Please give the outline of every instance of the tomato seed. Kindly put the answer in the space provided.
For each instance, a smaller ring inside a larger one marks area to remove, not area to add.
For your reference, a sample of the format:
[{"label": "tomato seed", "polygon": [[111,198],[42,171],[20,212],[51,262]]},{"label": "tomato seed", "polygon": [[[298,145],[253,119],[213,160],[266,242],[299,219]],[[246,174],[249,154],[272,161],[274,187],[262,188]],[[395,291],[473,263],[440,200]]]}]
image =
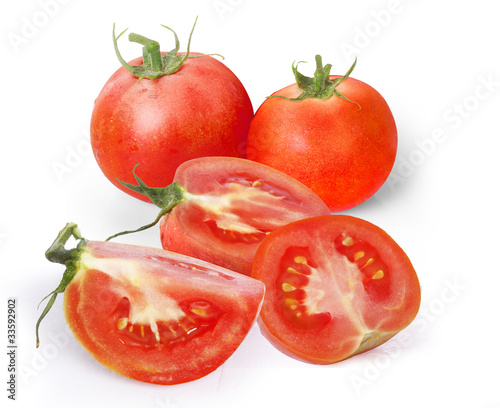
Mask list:
[{"label": "tomato seed", "polygon": [[299,264],[302,264],[307,265],[307,259],[303,256],[296,256],[295,258],[294,256],[294,261]]},{"label": "tomato seed", "polygon": [[122,330],[126,328],[128,324],[128,318],[124,317],[126,318],[120,318],[117,322],[117,326],[118,330]]}]

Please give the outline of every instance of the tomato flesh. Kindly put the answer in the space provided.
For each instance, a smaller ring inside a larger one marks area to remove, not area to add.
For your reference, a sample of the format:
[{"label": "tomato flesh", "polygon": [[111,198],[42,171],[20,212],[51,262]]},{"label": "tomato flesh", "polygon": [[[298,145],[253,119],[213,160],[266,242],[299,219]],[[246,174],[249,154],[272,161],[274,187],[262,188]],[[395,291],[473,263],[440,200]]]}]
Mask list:
[{"label": "tomato flesh", "polygon": [[178,168],[174,179],[187,191],[185,200],[176,206],[171,213],[163,218],[160,227],[162,245],[164,249],[195,257],[250,276],[253,257],[261,241],[272,231],[291,222],[309,217],[330,214],[329,210],[319,197],[301,183],[278,171],[258,163],[234,158],[212,157],[207,159],[196,159],[185,163]]},{"label": "tomato flesh", "polygon": [[420,304],[420,289],[418,279],[409,259],[397,243],[382,230],[369,222],[354,217],[339,215],[329,215],[298,221],[276,230],[264,239],[256,254],[251,276],[264,281],[267,290],[260,318],[260,324],[263,332],[279,349],[294,357],[314,363],[327,364],[339,361],[382,344],[408,325],[415,317]]},{"label": "tomato flesh", "polygon": [[215,370],[229,358],[241,343],[256,319],[264,295],[264,285],[258,281],[226,269],[192,258],[162,250],[107,242],[88,241],[80,258],[78,272],[65,290],[65,312],[67,321],[76,338],[99,362],[122,375],[141,381],[160,384],[176,384],[196,380]]},{"label": "tomato flesh", "polygon": [[119,339],[125,344],[134,347],[140,347],[146,349],[161,349],[185,344],[194,338],[200,336],[209,331],[213,330],[221,313],[219,309],[214,305],[204,300],[187,300],[179,303],[180,308],[184,311],[185,315],[177,321],[154,321],[155,331],[148,325],[139,324],[135,325],[129,320],[130,312],[130,303],[129,299],[124,297],[118,304],[117,308],[114,313],[110,316],[111,330],[116,332]]}]

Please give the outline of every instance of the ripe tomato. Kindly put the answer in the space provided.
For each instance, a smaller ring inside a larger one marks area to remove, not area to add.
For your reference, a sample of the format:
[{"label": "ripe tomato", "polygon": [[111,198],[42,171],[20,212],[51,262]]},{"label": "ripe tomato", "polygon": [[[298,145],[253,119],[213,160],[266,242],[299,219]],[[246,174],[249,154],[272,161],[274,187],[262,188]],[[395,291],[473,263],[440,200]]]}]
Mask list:
[{"label": "ripe tomato", "polygon": [[[209,157],[190,160],[182,164],[176,171],[173,184],[164,189],[149,188],[138,178],[139,187],[124,183],[138,193],[146,194],[162,209],[160,216],[164,215],[160,224],[161,241],[164,249],[195,257],[250,276],[254,254],[263,238],[277,228],[297,220],[314,216],[330,214],[328,208],[317,195],[301,183],[283,173],[264,165],[244,159],[224,157]],[[156,222],[140,229],[152,226]]]},{"label": "ripe tomato", "polygon": [[[74,224],[68,224],[47,253],[47,257],[54,262],[66,263],[67,269],[60,286],[52,293],[52,297],[40,320],[44,317],[54,302],[57,293],[65,292],[64,307],[67,323],[82,346],[102,364],[122,375],[145,382],[170,385],[195,380],[215,370],[229,358],[244,339],[256,319],[264,295],[264,285],[259,281],[196,259],[162,250],[108,242],[86,241],[81,238]],[[65,250],[62,246],[71,235],[80,240],[77,250]]]},{"label": "ripe tomato", "polygon": [[295,358],[314,363],[323,364],[334,363],[373,348],[383,343],[410,324],[417,314],[420,303],[420,288],[418,278],[408,257],[392,238],[380,228],[362,219],[341,215],[328,215],[294,222],[273,232],[263,240],[255,256],[252,272],[253,277],[265,283],[266,292],[259,323],[263,332],[278,349]]},{"label": "ripe tomato", "polygon": [[[116,179],[132,182],[131,168],[140,162],[139,174],[148,185],[163,187],[171,183],[177,167],[186,160],[204,156],[222,156],[245,157],[245,142],[253,112],[252,104],[243,85],[230,69],[214,58],[195,53],[177,53],[179,47],[169,53],[160,53],[158,44],[132,33],[131,41],[140,42],[149,53],[148,58],[154,61],[155,57],[165,66],[156,69],[161,73],[163,69],[168,73],[158,77],[150,72],[154,69],[146,63],[142,66],[143,57],[135,59],[128,64],[121,59],[124,66],[118,69],[108,80],[95,101],[91,122],[91,143],[96,160],[103,173],[115,186],[137,198],[148,201],[147,197],[135,193],[123,187]],[[151,43],[158,47],[151,52]],[[144,79],[138,80],[136,75]]]},{"label": "ripe tomato", "polygon": [[354,67],[343,77],[328,74],[331,66],[322,67],[321,57],[317,56],[317,68],[314,79],[302,76],[294,65],[297,83],[277,91],[259,107],[251,124],[248,136],[247,157],[285,172],[302,182],[318,194],[329,207],[332,212],[346,210],[361,203],[373,195],[382,185],[389,175],[395,160],[397,148],[397,129],[392,113],[383,97],[374,89],[361,81],[347,77]]}]

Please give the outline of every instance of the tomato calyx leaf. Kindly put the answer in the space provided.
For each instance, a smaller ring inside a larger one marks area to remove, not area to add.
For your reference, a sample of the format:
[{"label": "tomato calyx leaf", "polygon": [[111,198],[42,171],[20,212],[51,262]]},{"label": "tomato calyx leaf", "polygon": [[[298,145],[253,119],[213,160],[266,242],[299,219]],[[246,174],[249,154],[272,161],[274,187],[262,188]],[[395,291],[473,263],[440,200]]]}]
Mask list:
[{"label": "tomato calyx leaf", "polygon": [[173,74],[179,70],[184,62],[189,58],[197,58],[207,56],[218,56],[224,59],[224,57],[219,54],[190,55],[190,48],[191,40],[197,20],[197,17],[190,33],[186,53],[178,56],[180,45],[178,37],[175,31],[166,25],[161,25],[170,31],[174,34],[175,42],[175,48],[163,55],[160,50],[160,45],[157,41],[151,40],[141,35],[134,33],[129,33],[129,41],[143,45],[143,63],[139,65],[131,65],[127,63],[121,55],[118,49],[117,41],[127,30],[122,31],[117,37],[115,34],[115,24],[113,24],[113,41],[115,53],[123,67],[140,80],[144,78],[151,79],[157,79],[164,76]]},{"label": "tomato calyx leaf", "polygon": [[160,208],[161,210],[154,221],[148,224],[133,230],[128,230],[117,233],[107,238],[106,242],[116,237],[145,230],[150,228],[157,224],[163,216],[171,211],[178,204],[185,200],[185,191],[179,183],[175,182],[165,187],[149,187],[139,177],[135,172],[135,170],[139,164],[134,166],[132,171],[135,179],[137,181],[138,185],[131,184],[117,179],[120,184],[129,189],[137,193],[147,196],[152,202],[154,204]]},{"label": "tomato calyx leaf", "polygon": [[[78,265],[81,253],[85,249],[86,241],[81,235],[77,225],[74,223],[67,223],[65,227],[61,230],[51,246],[46,252],[45,255],[48,260],[55,263],[61,263],[67,267],[57,288],[42,299],[39,305],[46,299],[50,297],[48,302],[36,324],[36,346],[38,349],[39,343],[39,327],[41,322],[50,310],[54,303],[59,293],[63,293],[78,271]],[[69,250],[65,249],[65,243],[72,237],[79,241],[75,248]]]},{"label": "tomato calyx leaf", "polygon": [[272,97],[284,99],[292,101],[299,101],[310,98],[314,98],[324,100],[330,99],[331,97],[335,96],[353,103],[357,104],[338,91],[337,86],[347,79],[354,69],[357,62],[357,57],[351,66],[344,76],[330,80],[331,63],[323,66],[321,55],[316,55],[315,59],[316,63],[316,69],[313,77],[308,77],[302,74],[298,70],[298,65],[305,61],[301,61],[292,63],[292,68],[298,87],[303,91],[297,98],[289,98],[279,95],[272,95],[267,97]]}]

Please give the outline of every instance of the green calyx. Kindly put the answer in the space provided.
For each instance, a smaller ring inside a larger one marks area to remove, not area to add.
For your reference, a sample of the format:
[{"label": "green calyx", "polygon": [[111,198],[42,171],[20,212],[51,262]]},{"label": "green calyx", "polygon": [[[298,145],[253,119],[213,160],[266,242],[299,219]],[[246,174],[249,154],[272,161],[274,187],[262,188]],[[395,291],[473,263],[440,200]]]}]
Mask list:
[{"label": "green calyx", "polygon": [[[45,299],[50,298],[36,324],[36,347],[39,347],[39,326],[41,322],[50,310],[54,303],[59,293],[63,293],[78,271],[78,265],[81,253],[84,249],[86,242],[82,237],[76,223],[67,223],[65,227],[60,231],[57,237],[45,254],[46,258],[50,261],[56,263],[61,263],[67,267],[57,288],[46,296],[40,303],[41,304]],[[71,236],[79,241],[76,248],[68,250],[63,247]]]},{"label": "green calyx", "polygon": [[145,230],[152,227],[158,223],[163,216],[171,211],[178,204],[185,200],[184,194],[185,190],[181,187],[179,183],[175,182],[163,188],[159,187],[149,187],[138,177],[135,171],[138,164],[132,170],[134,177],[138,184],[139,185],[135,185],[118,180],[118,182],[127,188],[135,192],[146,196],[157,206],[161,209],[158,215],[154,221],[137,229],[133,230],[122,231],[107,238],[106,242],[116,237]]},{"label": "green calyx", "polygon": [[356,65],[357,58],[344,76],[330,80],[331,63],[323,66],[322,62],[322,58],[320,55],[316,55],[316,69],[313,77],[308,77],[302,74],[298,70],[299,63],[304,61],[297,62],[292,64],[292,68],[298,87],[304,92],[296,98],[288,98],[278,95],[269,96],[294,101],[298,101],[310,98],[313,98],[325,100],[335,96],[350,102],[356,103],[345,97],[342,93],[338,91],[337,86],[347,79]]},{"label": "green calyx", "polygon": [[162,24],[162,26],[172,32],[175,38],[175,48],[169,52],[162,56],[160,49],[160,45],[157,41],[151,40],[141,35],[133,33],[129,33],[129,41],[141,44],[143,47],[143,64],[132,66],[125,61],[118,50],[117,41],[127,30],[122,31],[116,38],[115,31],[115,25],[113,25],[113,41],[116,54],[120,62],[129,72],[140,80],[144,78],[151,79],[156,79],[164,76],[173,74],[179,70],[186,59],[191,58],[197,58],[212,55],[217,55],[223,59],[222,55],[216,54],[190,55],[190,48],[191,38],[197,21],[197,17],[190,34],[186,53],[182,55],[177,55],[180,47],[178,37],[174,30]]}]

